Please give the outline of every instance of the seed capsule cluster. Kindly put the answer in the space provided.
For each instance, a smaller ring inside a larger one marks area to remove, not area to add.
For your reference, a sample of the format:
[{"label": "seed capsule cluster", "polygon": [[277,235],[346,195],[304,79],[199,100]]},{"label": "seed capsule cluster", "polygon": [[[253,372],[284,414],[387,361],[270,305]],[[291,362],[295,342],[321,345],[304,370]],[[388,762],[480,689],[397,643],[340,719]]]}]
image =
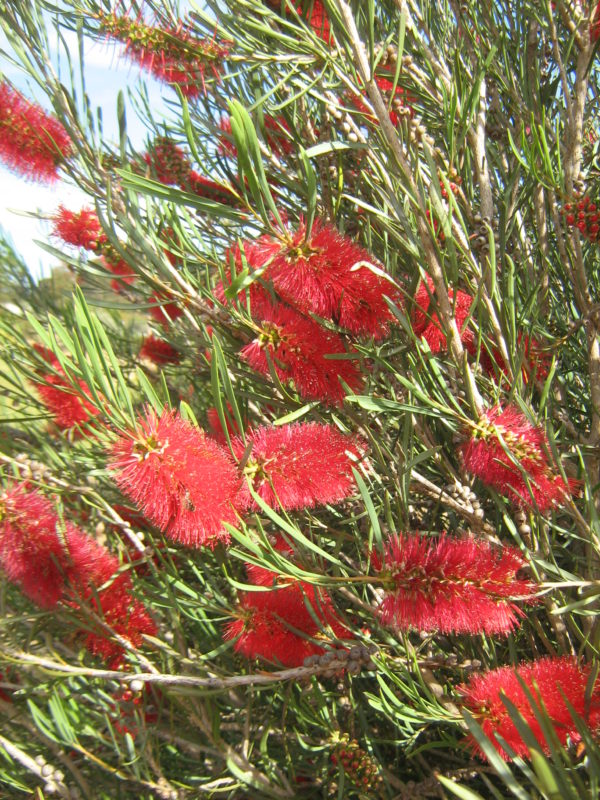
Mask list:
[{"label": "seed capsule cluster", "polygon": [[378,649],[374,646],[353,645],[349,650],[331,650],[321,655],[315,655],[307,657],[304,661],[304,666],[326,667],[330,668],[320,674],[324,677],[333,677],[342,670],[347,670],[350,675],[358,675],[363,668],[372,669],[375,667],[374,663],[371,658]]},{"label": "seed capsule cluster", "polygon": [[331,757],[332,762],[340,767],[344,772],[347,779],[365,791],[377,791],[384,784],[377,765],[371,757],[358,743],[355,739],[350,739],[349,734],[343,734],[340,738],[336,748]]}]

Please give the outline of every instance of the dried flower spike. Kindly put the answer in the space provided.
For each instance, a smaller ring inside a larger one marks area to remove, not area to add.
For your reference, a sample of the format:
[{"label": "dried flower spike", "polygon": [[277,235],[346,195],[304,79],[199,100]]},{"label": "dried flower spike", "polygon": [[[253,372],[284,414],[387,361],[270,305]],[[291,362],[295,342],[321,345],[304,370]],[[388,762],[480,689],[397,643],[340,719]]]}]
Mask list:
[{"label": "dried flower spike", "polygon": [[547,458],[548,444],[542,427],[533,425],[520,410],[510,407],[503,409],[497,406],[485,412],[473,432],[470,441],[462,448],[465,467],[483,482],[515,502],[521,507],[535,507],[542,513],[557,505],[564,504],[578,483],[574,481],[565,482]]},{"label": "dried flower spike", "polygon": [[[600,723],[600,692],[597,681],[592,692],[589,704],[586,700],[586,691],[591,671],[589,666],[581,666],[573,657],[553,657],[521,664],[516,668],[508,666],[473,676],[467,684],[459,687],[464,697],[464,704],[475,717],[502,757],[507,761],[512,757],[495,738],[496,734],[502,737],[518,756],[529,758],[529,750],[510,717],[508,710],[501,699],[505,697],[515,705],[544,752],[549,753],[549,747],[540,725],[519,680],[524,682],[538,706],[542,704],[561,743],[565,744],[568,737],[578,741],[580,736],[566,704],[565,699],[571,704],[577,714],[587,722],[591,730],[596,730]],[[476,742],[471,740],[472,749],[485,759]]]},{"label": "dried flower spike", "polygon": [[[281,383],[292,382],[301,398],[308,400],[318,400],[330,405],[342,406],[346,394],[340,380],[344,381],[353,392],[360,392],[364,384],[364,378],[361,374],[356,361],[343,357],[354,352],[352,348],[346,349],[340,336],[323,328],[311,319],[288,307],[263,303],[257,316],[260,332],[256,339],[241,349],[240,355],[252,368],[264,375],[269,375],[269,359]],[[343,356],[338,359],[327,357],[334,355]]]},{"label": "dried flower spike", "polygon": [[384,580],[384,596],[378,610],[383,622],[399,630],[438,631],[443,633],[496,634],[507,634],[513,630],[523,613],[513,600],[519,599],[532,602],[536,586],[527,580],[517,578],[517,572],[527,564],[517,550],[510,547],[494,547],[486,542],[467,537],[452,539],[443,534],[438,540],[413,534],[391,537],[386,546],[382,560],[376,553],[373,562],[379,578]]},{"label": "dried flower spike", "polygon": [[130,434],[122,435],[112,447],[110,467],[115,473],[115,480],[123,492],[138,505],[145,516],[173,540],[191,547],[214,546],[219,542],[227,542],[229,538],[222,523],[236,523],[234,501],[239,490],[239,480],[236,468],[228,453],[202,431],[180,417],[178,413],[165,409],[159,418],[152,409],[146,409],[144,416],[138,418],[136,429]]},{"label": "dried flower spike", "polygon": [[72,144],[67,132],[59,121],[9,86],[5,81],[0,86],[0,159],[10,169],[27,178],[43,182],[52,182],[58,179],[58,171],[71,154]]},{"label": "dried flower spike", "polygon": [[[249,445],[251,449],[244,471],[245,476],[251,480],[255,492],[269,504],[290,510],[313,507],[320,504],[337,503],[351,495],[356,487],[351,467],[359,463],[362,453],[363,445],[358,439],[342,434],[332,425],[313,423],[298,423],[277,427],[260,427],[246,434],[245,441],[237,437],[231,444],[237,457],[241,458]],[[243,507],[256,507],[245,483],[240,490],[240,502]]]},{"label": "dried flower spike", "polygon": [[204,80],[207,69],[217,78],[222,61],[229,53],[228,46],[213,39],[196,39],[186,28],[183,22],[172,28],[153,27],[143,22],[114,14],[99,14],[100,29],[109,36],[126,44],[126,52],[131,59],[158,79],[171,84],[176,84],[186,97],[195,97],[205,90]]}]

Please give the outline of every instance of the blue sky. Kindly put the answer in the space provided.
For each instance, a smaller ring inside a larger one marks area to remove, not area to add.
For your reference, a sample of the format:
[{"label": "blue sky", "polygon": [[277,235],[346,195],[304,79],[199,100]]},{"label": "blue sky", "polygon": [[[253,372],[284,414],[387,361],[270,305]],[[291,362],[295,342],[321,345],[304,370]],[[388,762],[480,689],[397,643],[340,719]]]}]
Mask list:
[{"label": "blue sky", "polygon": [[[65,179],[51,186],[29,182],[7,170],[0,163],[0,226],[25,260],[31,273],[36,277],[47,274],[56,261],[35,244],[35,239],[47,241],[52,226],[48,221],[35,219],[22,215],[33,212],[49,215],[61,204],[76,210],[86,204],[86,195]],[[169,87],[158,83],[123,56],[123,46],[85,39],[84,58],[87,91],[93,106],[101,108],[106,139],[116,141],[118,129],[116,103],[118,91],[141,80],[146,82],[154,116],[160,118],[164,109],[166,117],[165,97],[173,98],[173,92]],[[48,109],[48,103],[24,73],[0,56],[0,72],[28,97],[39,100],[44,107]],[[127,133],[134,147],[140,149],[146,137],[145,128],[135,115],[132,105],[128,101],[127,114]],[[64,35],[72,58],[76,59],[78,51],[77,35],[65,30]],[[5,51],[10,48],[0,32],[0,48]],[[55,64],[59,61],[58,50],[51,50],[50,55]],[[73,68],[79,68],[76,61]]]}]

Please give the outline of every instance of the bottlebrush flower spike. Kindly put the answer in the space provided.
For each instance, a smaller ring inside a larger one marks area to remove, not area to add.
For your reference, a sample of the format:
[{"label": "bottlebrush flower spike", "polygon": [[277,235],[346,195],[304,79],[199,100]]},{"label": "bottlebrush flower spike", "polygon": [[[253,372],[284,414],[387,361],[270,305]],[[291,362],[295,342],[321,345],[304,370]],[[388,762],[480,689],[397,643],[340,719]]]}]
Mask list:
[{"label": "bottlebrush flower spike", "polygon": [[181,21],[176,27],[165,29],[148,25],[126,17],[100,13],[98,17],[100,21],[100,29],[109,36],[126,44],[126,52],[131,59],[158,79],[179,86],[183,94],[188,97],[195,97],[205,90],[204,81],[207,68],[214,76],[218,78],[220,65],[229,52],[228,46],[213,39],[198,39],[193,37]]},{"label": "bottlebrush flower spike", "polygon": [[[303,582],[298,582],[266,592],[248,592],[240,594],[236,617],[225,629],[225,640],[238,637],[233,650],[249,658],[258,658],[271,662],[278,662],[287,667],[301,666],[307,657],[322,654],[325,650],[319,645],[309,639],[324,639],[323,628],[329,625],[336,638],[350,638],[351,634],[335,615],[331,599],[327,593]],[[308,602],[320,624],[315,621],[308,608]]]},{"label": "bottlebrush flower spike", "polygon": [[373,564],[384,582],[385,594],[378,610],[384,624],[389,625],[398,630],[438,631],[442,633],[507,634],[514,629],[523,613],[513,600],[518,599],[532,602],[536,586],[527,580],[517,578],[518,571],[527,565],[517,549],[509,547],[494,547],[486,542],[467,537],[452,539],[444,535],[435,540],[414,534],[391,537],[386,546],[383,559],[374,553]]},{"label": "bottlebrush flower spike", "polygon": [[[316,220],[309,235],[303,222],[296,233],[287,232],[279,238],[266,235],[253,242],[244,242],[244,253],[250,271],[262,270],[260,282],[270,282],[280,298],[306,315],[312,313],[331,320],[355,334],[380,339],[387,335],[394,318],[385,301],[386,296],[399,303],[399,295],[394,286],[384,275],[381,268],[368,252],[324,222]],[[250,298],[255,309],[270,296],[258,281],[250,286]],[[241,254],[236,247],[232,255],[241,267]]]},{"label": "bottlebrush flower spike", "polygon": [[67,244],[93,251],[100,249],[107,241],[107,237],[103,232],[97,215],[92,209],[83,208],[78,212],[71,211],[60,205],[58,210],[53,220],[54,234]]},{"label": "bottlebrush flower spike", "polygon": [[236,520],[234,505],[240,483],[235,465],[227,452],[203,432],[179,416],[176,412],[165,409],[159,418],[153,410],[148,408],[131,434],[122,435],[112,448],[109,466],[115,473],[116,482],[126,496],[133,500],[147,518],[172,539],[184,545],[195,547],[207,546],[214,547],[219,542],[227,542],[229,537],[222,527],[224,522],[234,524]]},{"label": "bottlebrush flower spike", "polygon": [[[216,441],[227,448],[228,444],[217,409],[212,407],[207,410],[208,434]],[[233,415],[231,404],[227,401],[227,412],[225,412],[226,427],[231,439],[240,435],[240,431]]]},{"label": "bottlebrush flower spike", "polygon": [[241,349],[240,355],[252,368],[264,375],[269,375],[269,358],[281,383],[292,381],[301,398],[307,400],[318,400],[330,405],[342,406],[346,394],[340,380],[344,381],[354,392],[360,392],[364,385],[364,379],[355,360],[325,358],[329,355],[346,355],[353,352],[352,348],[346,349],[340,336],[323,328],[311,319],[300,314],[292,308],[262,303],[257,319],[260,330],[258,337]]},{"label": "bottlebrush flower spike", "polygon": [[27,482],[13,484],[0,497],[0,564],[8,579],[19,586],[25,595],[42,608],[52,608],[71,591],[79,591],[91,582],[103,581],[118,569],[118,560],[88,536],[69,523],[60,520],[51,502],[37,491],[29,489]]},{"label": "bottlebrush flower spike", "polygon": [[58,179],[58,171],[70,155],[72,147],[70,138],[61,123],[54,117],[48,114],[38,105],[30,101],[3,81],[0,85],[0,160],[10,169],[27,178],[44,182],[52,182]]},{"label": "bottlebrush flower spike", "polygon": [[[411,321],[414,333],[426,341],[432,353],[437,354],[447,349],[447,337],[441,326],[438,315],[430,309],[431,301],[434,291],[432,278],[427,277],[427,281],[420,284],[413,300],[413,309],[411,315]],[[461,290],[449,289],[448,294],[449,300],[453,305],[456,323],[464,347],[471,356],[477,356],[477,343],[473,330],[465,324],[470,314],[473,298]]]},{"label": "bottlebrush flower spike", "polygon": [[[320,504],[337,503],[354,493],[355,484],[351,467],[360,461],[364,445],[358,438],[344,435],[331,425],[314,423],[298,423],[276,427],[263,426],[247,433],[245,442],[238,438],[232,441],[232,446],[236,457],[241,458],[248,445],[253,445],[243,472],[251,479],[255,492],[268,504],[290,510],[313,507]],[[240,491],[240,503],[245,507],[256,507],[244,482]]]},{"label": "bottlebrush flower spike", "polygon": [[168,342],[151,335],[147,335],[144,340],[139,352],[139,358],[143,359],[147,359],[160,366],[179,363],[181,359],[181,354]]},{"label": "bottlebrush flower spike", "polygon": [[70,430],[77,426],[81,426],[91,421],[93,417],[99,414],[99,410],[86,398],[91,398],[89,389],[83,380],[78,380],[76,384],[79,388],[79,393],[67,378],[54,353],[38,344],[34,344],[34,349],[53,367],[54,373],[45,373],[38,371],[41,381],[32,381],[43,403],[52,416],[54,423],[62,430]]},{"label": "bottlebrush flower spike", "polygon": [[231,189],[208,178],[199,174],[196,170],[191,170],[181,185],[181,188],[203,198],[215,201],[223,205],[234,206],[239,205],[239,199]]},{"label": "bottlebrush flower spike", "polygon": [[147,152],[144,156],[145,161],[158,181],[171,185],[179,185],[186,181],[191,169],[191,164],[184,151],[173,142],[170,138],[161,136],[156,138]]},{"label": "bottlebrush flower spike", "polygon": [[[133,598],[127,590],[128,583],[110,586],[98,593],[90,593],[88,599],[93,609],[112,630],[117,635],[127,640],[133,647],[138,648],[143,644],[143,634],[155,635],[157,631],[156,625],[141,602]],[[90,631],[85,633],[84,644],[87,650],[107,663],[111,669],[116,669],[124,662],[125,648],[105,631]]]},{"label": "bottlebrush flower spike", "polygon": [[522,507],[535,507],[542,513],[557,505],[564,504],[577,485],[577,481],[565,482],[560,475],[556,474],[546,455],[548,444],[542,428],[531,423],[520,410],[510,407],[503,409],[497,406],[485,412],[473,432],[470,441],[462,448],[465,467],[485,484],[495,489]]},{"label": "bottlebrush flower spike", "polygon": [[[578,715],[586,721],[592,731],[596,730],[600,724],[600,691],[597,680],[594,686],[589,704],[586,700],[586,690],[592,669],[586,665],[580,665],[573,657],[552,657],[524,663],[515,668],[506,666],[473,676],[469,682],[459,688],[464,697],[464,704],[476,718],[485,733],[505,760],[511,759],[508,753],[495,738],[495,734],[500,735],[519,757],[529,758],[529,750],[511,719],[508,711],[502,700],[503,695],[516,706],[543,751],[549,754],[549,747],[535,714],[517,677],[525,683],[538,706],[542,703],[558,739],[565,745],[568,737],[577,740],[581,738],[565,702],[565,697]],[[473,750],[485,758],[475,741],[471,740]]]},{"label": "bottlebrush flower spike", "polygon": [[117,293],[123,292],[125,286],[133,285],[136,280],[136,275],[129,264],[119,256],[117,252],[111,249],[106,251],[102,258],[102,264],[108,271],[117,277],[110,281],[110,288]]}]

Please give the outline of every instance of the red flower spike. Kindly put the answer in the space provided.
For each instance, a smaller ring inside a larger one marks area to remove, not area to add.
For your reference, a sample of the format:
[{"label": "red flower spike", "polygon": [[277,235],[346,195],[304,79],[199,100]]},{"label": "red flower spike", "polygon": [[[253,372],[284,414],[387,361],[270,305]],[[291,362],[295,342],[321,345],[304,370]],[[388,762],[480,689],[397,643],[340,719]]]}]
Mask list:
[{"label": "red flower spike", "polygon": [[150,26],[141,21],[136,21],[123,16],[99,14],[101,30],[111,37],[125,43],[127,55],[141,67],[147,70],[156,78],[165,82],[178,85],[184,95],[188,97],[197,97],[204,89],[204,80],[207,68],[218,78],[220,65],[229,52],[228,46],[213,39],[195,39],[180,21],[176,27],[166,29]]},{"label": "red flower spike", "polygon": [[[447,350],[447,337],[443,331],[437,313],[429,310],[433,293],[433,282],[428,275],[426,283],[421,282],[413,300],[414,305],[411,316],[411,320],[414,333],[426,341],[432,353],[436,354]],[[465,324],[469,316],[473,298],[461,290],[448,289],[448,297],[454,308],[455,319],[461,338],[464,347],[471,356],[475,357],[477,353],[477,343],[473,330]]]},{"label": "red flower spike", "polygon": [[[470,441],[462,448],[465,467],[485,484],[495,489],[522,507],[535,507],[542,513],[557,505],[564,504],[577,485],[576,481],[565,482],[554,470],[554,466],[548,462],[546,454],[548,444],[542,428],[531,423],[520,410],[510,407],[503,409],[498,405],[484,413]],[[527,475],[529,482],[525,480],[523,472]]]},{"label": "red flower spike", "polygon": [[190,547],[213,546],[220,542],[226,543],[229,537],[222,527],[224,522],[235,524],[236,516],[233,504],[239,490],[239,479],[235,465],[226,451],[199,429],[193,426],[173,411],[165,410],[159,418],[152,409],[147,409],[144,417],[139,418],[136,430],[130,435],[123,435],[112,447],[110,467],[115,473],[116,482],[123,492],[138,505],[145,516],[173,540]]},{"label": "red flower spike", "polygon": [[148,359],[159,366],[163,366],[169,364],[178,364],[181,360],[181,354],[168,342],[151,335],[147,335],[143,341],[139,354],[139,359]]},{"label": "red flower spike", "polygon": [[[238,638],[234,646],[235,651],[249,658],[258,658],[271,662],[278,662],[287,667],[301,666],[308,656],[323,654],[323,648],[309,639],[316,638],[323,639],[322,627],[326,625],[332,629],[336,638],[350,638],[351,634],[336,616],[329,595],[308,584],[297,581],[290,585],[267,592],[249,592],[239,594],[240,606],[235,620],[228,624],[225,633],[225,639]],[[316,623],[307,606],[308,602],[321,625]]]},{"label": "red flower spike", "polygon": [[59,178],[58,171],[70,155],[72,147],[70,138],[61,123],[54,117],[48,114],[40,107],[3,82],[0,86],[0,159],[8,168],[29,179],[44,182],[54,182]]},{"label": "red flower spike", "polygon": [[[272,587],[280,583],[285,583],[291,580],[285,576],[281,576],[271,570],[252,563],[246,563],[246,569],[250,582],[255,585]],[[274,549],[282,554],[290,561],[295,553],[292,547],[282,538],[278,538],[274,545]]]},{"label": "red flower spike", "polygon": [[32,381],[43,403],[52,416],[54,423],[62,430],[70,430],[76,426],[81,426],[91,421],[93,417],[99,414],[98,409],[86,398],[90,398],[90,390],[83,380],[77,381],[80,393],[68,380],[54,353],[36,343],[33,348],[48,362],[55,372],[46,374],[38,372],[43,382]]},{"label": "red flower spike", "polygon": [[[125,586],[114,583],[97,595],[90,594],[89,600],[94,610],[112,630],[116,634],[130,642],[133,647],[138,648],[143,644],[143,634],[155,635],[157,631],[156,625],[141,602],[130,596]],[[107,632],[102,631],[96,632],[86,632],[84,643],[87,650],[107,663],[111,669],[116,669],[123,663],[125,651],[120,643],[110,638]]]},{"label": "red flower spike", "polygon": [[[337,503],[350,496],[356,487],[351,467],[360,461],[364,445],[357,438],[344,435],[331,425],[312,423],[299,423],[277,427],[260,427],[246,434],[246,441],[237,438],[231,443],[236,457],[241,458],[250,443],[252,448],[245,467],[245,475],[251,479],[256,493],[269,504],[289,510],[313,507],[320,504]],[[243,507],[257,508],[245,483],[241,487],[239,501]]]},{"label": "red flower spike", "polygon": [[62,239],[65,243],[92,251],[96,251],[108,240],[103,232],[98,217],[92,209],[84,208],[77,212],[70,211],[60,205],[57,213],[54,217],[54,234]]},{"label": "red flower spike", "polygon": [[[212,407],[207,410],[207,420],[209,429],[208,434],[216,441],[223,446],[227,447],[228,443],[216,408]],[[226,413],[225,418],[228,432],[231,439],[240,435],[237,425],[233,416],[231,405],[227,402],[228,413]]]},{"label": "red flower spike", "polygon": [[[303,313],[316,315],[331,320],[355,334],[380,339],[387,335],[394,318],[385,301],[386,296],[399,303],[399,294],[368,252],[324,222],[316,221],[308,236],[303,223],[296,233],[286,232],[285,239],[263,236],[253,242],[244,242],[244,252],[250,271],[262,270],[260,282],[271,282],[275,291],[287,303]],[[269,295],[258,281],[250,286],[250,297],[255,310]],[[241,254],[236,248],[233,254],[241,269]]]},{"label": "red flower spike", "polygon": [[[566,656],[540,659],[513,667],[507,666],[473,676],[468,683],[459,687],[464,697],[464,704],[475,717],[504,760],[510,760],[510,756],[495,738],[495,734],[500,735],[519,757],[530,758],[529,750],[510,717],[509,712],[502,700],[503,695],[516,706],[543,751],[549,753],[550,749],[539,723],[518,678],[525,683],[538,707],[541,700],[556,735],[563,745],[569,738],[579,740],[580,736],[566,704],[565,699],[570,703],[577,715],[584,719],[592,731],[597,729],[600,724],[600,693],[597,681],[593,689],[589,706],[586,700],[586,692],[591,670],[588,665],[579,665],[575,658]],[[486,757],[472,738],[471,747],[482,758]]]},{"label": "red flower spike", "polygon": [[107,270],[118,278],[110,281],[111,289],[117,293],[121,293],[125,286],[134,284],[137,276],[132,270],[129,264],[115,253],[110,254],[102,257],[102,264]]},{"label": "red flower spike", "polygon": [[11,582],[16,583],[27,597],[43,608],[52,608],[71,591],[79,592],[91,583],[103,582],[118,569],[118,560],[88,536],[69,523],[60,520],[51,502],[37,491],[30,490],[25,482],[11,486],[0,498],[0,565]]},{"label": "red flower spike", "polygon": [[451,539],[443,535],[436,540],[415,535],[393,536],[386,545],[383,561],[374,553],[373,564],[384,580],[385,594],[378,610],[384,624],[399,630],[439,631],[443,633],[508,634],[514,629],[523,613],[513,601],[518,598],[532,603],[536,586],[529,581],[517,578],[518,571],[527,564],[517,549],[509,547],[495,548],[486,542],[467,537]]},{"label": "red flower spike", "polygon": [[346,394],[340,380],[344,381],[353,392],[360,392],[364,385],[364,379],[355,360],[326,358],[330,355],[345,355],[356,351],[351,348],[347,350],[340,336],[323,328],[311,319],[300,314],[293,309],[280,305],[276,307],[263,303],[260,310],[259,325],[261,331],[258,337],[240,350],[240,356],[254,369],[263,375],[269,375],[269,357],[281,383],[292,381],[301,398],[307,400],[318,400],[329,405],[342,406]]},{"label": "red flower spike", "polygon": [[191,164],[183,150],[167,137],[157,137],[147,153],[143,156],[145,161],[151,169],[157,180],[168,185],[179,185],[186,181],[191,169]]}]

